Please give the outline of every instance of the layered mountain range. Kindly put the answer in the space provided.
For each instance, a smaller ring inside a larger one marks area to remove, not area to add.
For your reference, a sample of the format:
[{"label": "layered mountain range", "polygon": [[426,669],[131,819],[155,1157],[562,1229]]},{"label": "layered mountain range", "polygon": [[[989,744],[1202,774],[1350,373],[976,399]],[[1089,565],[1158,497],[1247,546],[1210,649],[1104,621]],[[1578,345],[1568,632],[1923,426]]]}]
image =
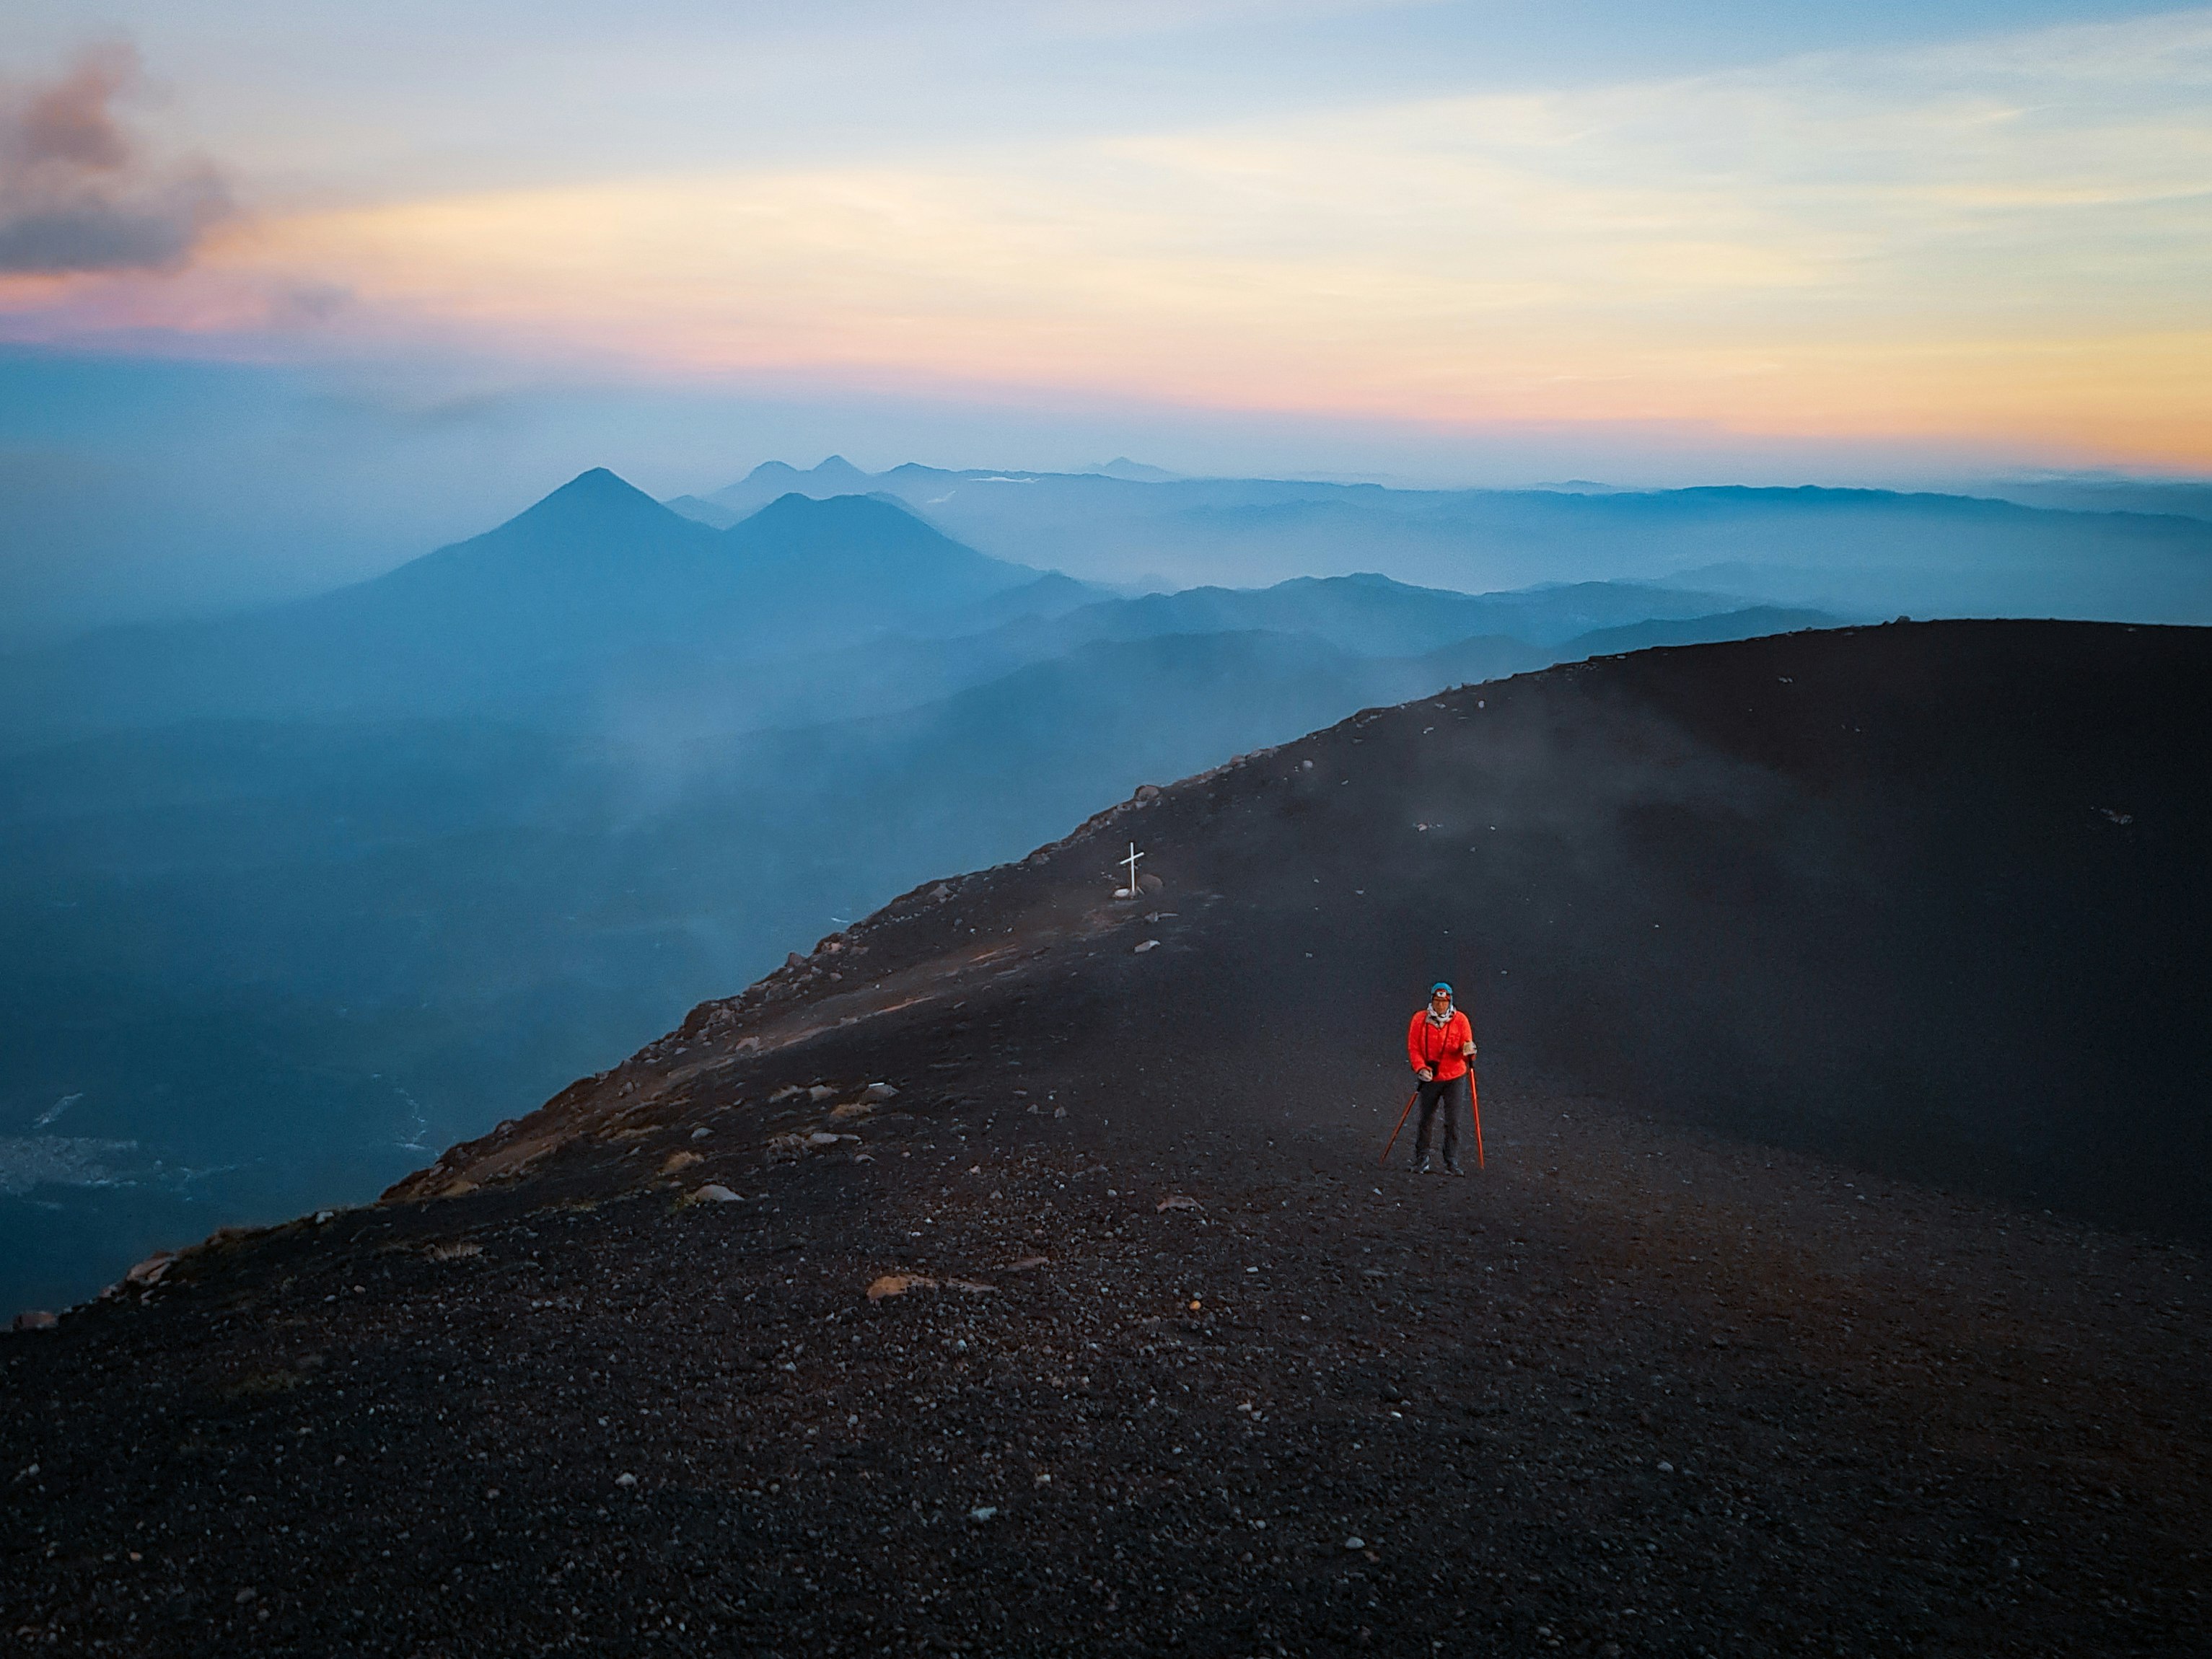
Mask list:
[{"label": "layered mountain range", "polygon": [[2033,486],[2008,498],[1860,489],[1717,487],[1642,492],[1586,484],[1523,490],[1419,490],[1322,482],[950,471],[908,465],[871,476],[834,456],[808,472],[770,462],[726,489],[670,503],[708,522],[727,523],[793,490],[823,495],[868,489],[900,498],[967,544],[997,556],[1038,559],[1091,580],[1146,581],[1160,570],[1243,586],[1318,570],[1370,569],[1417,585],[1469,592],[1543,582],[1626,578],[1731,594],[1737,602],[1817,607],[1852,615],[2073,617],[2132,622],[2212,622],[2212,524],[2202,487]]}]

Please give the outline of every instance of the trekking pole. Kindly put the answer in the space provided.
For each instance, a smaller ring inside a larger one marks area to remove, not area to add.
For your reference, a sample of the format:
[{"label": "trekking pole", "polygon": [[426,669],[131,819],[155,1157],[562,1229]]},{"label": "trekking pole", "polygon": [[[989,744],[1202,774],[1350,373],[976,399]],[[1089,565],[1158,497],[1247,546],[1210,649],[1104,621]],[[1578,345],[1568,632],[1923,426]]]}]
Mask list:
[{"label": "trekking pole", "polygon": [[1408,1099],[1378,1161],[1378,1164],[1387,1164],[1389,1155],[1419,1094],[1418,1087]]},{"label": "trekking pole", "polygon": [[1474,1070],[1470,1066],[1468,1073],[1470,1103],[1477,1152],[1479,1170],[1486,1168],[1479,1103],[1479,1097]]}]

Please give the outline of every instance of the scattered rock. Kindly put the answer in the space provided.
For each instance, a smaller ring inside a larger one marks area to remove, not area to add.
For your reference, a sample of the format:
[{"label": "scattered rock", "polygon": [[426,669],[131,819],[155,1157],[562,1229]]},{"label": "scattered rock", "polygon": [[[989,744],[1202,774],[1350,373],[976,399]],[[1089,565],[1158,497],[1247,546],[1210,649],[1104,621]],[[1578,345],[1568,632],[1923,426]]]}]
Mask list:
[{"label": "scattered rock", "polygon": [[450,1241],[428,1246],[424,1253],[433,1261],[446,1261],[477,1256],[482,1254],[482,1245],[471,1241]]},{"label": "scattered rock", "polygon": [[879,1277],[868,1285],[866,1294],[869,1300],[878,1300],[903,1294],[911,1290],[938,1288],[938,1281],[924,1276],[910,1274],[887,1274]]},{"label": "scattered rock", "polygon": [[1139,785],[1133,793],[1133,799],[1140,801],[1151,801],[1158,799],[1163,792],[1158,786],[1149,783]]},{"label": "scattered rock", "polygon": [[712,1133],[711,1129],[705,1126],[699,1126],[693,1130],[690,1138],[695,1141],[709,1137]]},{"label": "scattered rock", "polygon": [[1158,947],[1159,941],[1156,939],[1147,939],[1134,946],[1133,953],[1142,954]]},{"label": "scattered rock", "polygon": [[999,1512],[997,1507],[987,1505],[976,1507],[969,1511],[969,1519],[973,1522],[980,1523],[988,1522],[994,1519]]},{"label": "scattered rock", "polygon": [[1360,1551],[1367,1548],[1366,1542],[1362,1537],[1353,1535],[1346,1538],[1344,1541],[1344,1548],[1349,1551]]},{"label": "scattered rock", "polygon": [[1048,1259],[1040,1255],[1023,1258],[1011,1264],[1007,1271],[1025,1271],[1048,1265]]},{"label": "scattered rock", "polygon": [[857,1138],[842,1136],[835,1133],[824,1131],[814,1131],[805,1137],[806,1145],[817,1148],[833,1146],[842,1139]]},{"label": "scattered rock", "polygon": [[823,1085],[809,1086],[805,1091],[811,1100],[818,1103],[833,1098],[839,1091],[832,1086]]},{"label": "scattered rock", "polygon": [[714,1202],[726,1202],[741,1201],[740,1195],[720,1183],[708,1183],[699,1188],[692,1195],[694,1201]]},{"label": "scattered rock", "polygon": [[872,1103],[881,1103],[896,1098],[900,1091],[893,1085],[886,1082],[874,1082],[868,1085],[860,1097],[860,1101]]},{"label": "scattered rock", "polygon": [[238,1590],[234,1597],[234,1604],[241,1606],[249,1604],[258,1600],[258,1590],[251,1586]]},{"label": "scattered rock", "polygon": [[677,1151],[670,1154],[660,1167],[660,1174],[665,1176],[672,1174],[704,1161],[701,1154],[689,1151]]},{"label": "scattered rock", "polygon": [[939,882],[931,891],[929,896],[933,902],[943,902],[951,896],[951,888],[945,883]]},{"label": "scattered rock", "polygon": [[771,1093],[768,1097],[769,1103],[776,1103],[804,1092],[803,1085],[789,1085]]},{"label": "scattered rock", "polygon": [[805,960],[796,952],[793,951],[787,953],[785,967],[788,969],[800,969],[805,968],[806,964]]},{"label": "scattered rock", "polygon": [[158,1252],[132,1267],[125,1275],[125,1283],[143,1287],[150,1287],[160,1283],[177,1258],[174,1252]]},{"label": "scattered rock", "polygon": [[1201,1204],[1194,1199],[1182,1194],[1170,1194],[1162,1199],[1157,1206],[1157,1212],[1163,1212],[1172,1210],[1184,1210],[1197,1211],[1202,1209]]},{"label": "scattered rock", "polygon": [[44,1310],[27,1310],[15,1315],[12,1323],[13,1330],[21,1333],[55,1329],[58,1322],[58,1317],[53,1312]]},{"label": "scattered rock", "polygon": [[315,1212],[313,1218],[314,1224],[319,1225],[326,1224],[333,1218],[336,1213],[333,1210],[323,1209]]},{"label": "scattered rock", "polygon": [[637,1479],[634,1474],[625,1472],[617,1477],[615,1483],[617,1486],[627,1489],[635,1487],[638,1485]]},{"label": "scattered rock", "polygon": [[1139,874],[1137,885],[1140,892],[1152,893],[1161,891],[1164,886],[1164,878],[1148,872]]},{"label": "scattered rock", "polygon": [[924,1275],[899,1273],[882,1275],[870,1284],[866,1293],[869,1300],[879,1300],[904,1294],[910,1291],[950,1288],[974,1293],[990,1293],[995,1287],[978,1282],[953,1278],[941,1281]]}]

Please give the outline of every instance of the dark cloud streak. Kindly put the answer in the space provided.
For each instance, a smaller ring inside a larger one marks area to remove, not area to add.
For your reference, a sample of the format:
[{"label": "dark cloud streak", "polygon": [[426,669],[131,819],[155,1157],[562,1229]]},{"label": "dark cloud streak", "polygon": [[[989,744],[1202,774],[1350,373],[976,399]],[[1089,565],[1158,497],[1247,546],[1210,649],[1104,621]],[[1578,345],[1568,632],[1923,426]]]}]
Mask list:
[{"label": "dark cloud streak", "polygon": [[57,275],[94,271],[173,270],[184,264],[205,231],[234,210],[230,193],[217,170],[203,161],[161,166],[114,115],[113,102],[139,78],[137,54],[127,46],[112,45],[88,50],[58,80],[0,89],[0,273]]}]

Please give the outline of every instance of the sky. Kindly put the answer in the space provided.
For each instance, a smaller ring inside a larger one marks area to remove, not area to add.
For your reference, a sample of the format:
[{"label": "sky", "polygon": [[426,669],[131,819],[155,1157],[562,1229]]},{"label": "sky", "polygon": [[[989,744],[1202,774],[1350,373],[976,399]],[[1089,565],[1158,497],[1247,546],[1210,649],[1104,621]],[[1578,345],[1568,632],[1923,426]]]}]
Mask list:
[{"label": "sky", "polygon": [[0,640],[109,617],[309,590],[482,528],[586,465],[609,464],[659,495],[714,489],[763,459],[1071,468],[1122,453],[1179,471],[1381,477],[1425,483],[1937,483],[2042,468],[2202,477],[2212,454],[2212,10],[2040,0],[1401,4],[1383,0],[860,0],[811,9],[734,2],[273,3],[273,0],[0,0]]}]

